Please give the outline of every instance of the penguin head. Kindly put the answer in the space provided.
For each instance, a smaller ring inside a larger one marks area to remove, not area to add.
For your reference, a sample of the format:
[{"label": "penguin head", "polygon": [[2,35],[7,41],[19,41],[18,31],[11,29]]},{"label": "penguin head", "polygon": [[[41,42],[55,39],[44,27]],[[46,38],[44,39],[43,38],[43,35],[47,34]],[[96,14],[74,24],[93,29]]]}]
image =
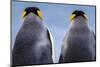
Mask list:
[{"label": "penguin head", "polygon": [[23,18],[27,16],[28,14],[32,13],[39,17],[41,19],[43,19],[41,10],[37,7],[27,7],[23,12],[22,17],[23,15]]},{"label": "penguin head", "polygon": [[72,21],[76,18],[80,16],[87,20],[88,18],[86,14],[82,11],[78,10],[74,10],[76,11],[72,12],[72,15],[70,17],[70,21]]}]

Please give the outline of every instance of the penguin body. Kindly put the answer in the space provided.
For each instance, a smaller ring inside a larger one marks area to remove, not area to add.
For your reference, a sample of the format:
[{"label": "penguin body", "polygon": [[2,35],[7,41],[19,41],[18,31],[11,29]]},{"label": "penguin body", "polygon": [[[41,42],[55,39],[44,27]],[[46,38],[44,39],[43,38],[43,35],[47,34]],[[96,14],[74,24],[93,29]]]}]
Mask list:
[{"label": "penguin body", "polygon": [[93,32],[91,34],[91,30],[90,30],[84,17],[80,16],[78,16],[74,18],[74,21],[73,21],[71,26],[68,32],[65,36],[62,47],[61,55],[60,56],[59,63],[64,63],[79,62],[94,61],[95,61],[95,55],[96,57],[95,52],[95,38]]},{"label": "penguin body", "polygon": [[13,56],[12,61],[12,65],[26,65],[41,64],[46,64],[53,63],[52,56],[52,44],[50,38],[49,32],[47,28],[43,25],[41,18],[40,18],[36,15],[34,13],[30,13],[25,17],[24,22],[21,28],[16,37],[15,43],[13,49],[12,58]]}]

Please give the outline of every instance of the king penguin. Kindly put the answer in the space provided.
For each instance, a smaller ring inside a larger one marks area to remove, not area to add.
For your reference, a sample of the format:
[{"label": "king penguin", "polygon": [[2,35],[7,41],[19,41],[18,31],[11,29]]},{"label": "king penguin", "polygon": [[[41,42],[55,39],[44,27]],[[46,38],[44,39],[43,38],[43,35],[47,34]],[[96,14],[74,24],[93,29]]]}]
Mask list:
[{"label": "king penguin", "polygon": [[[94,61],[96,60],[96,46],[95,39],[95,35],[92,30],[91,31],[88,25],[88,17],[83,11],[79,10],[75,10],[72,14],[70,18],[71,24],[69,29],[67,33],[64,38],[62,45],[61,54],[60,53],[59,63],[64,63],[79,62]],[[90,21],[89,23],[91,23]]]},{"label": "king penguin", "polygon": [[27,7],[23,12],[23,17],[24,21],[18,33],[17,33],[13,49],[12,54],[12,65],[15,66],[33,65],[38,64],[52,64],[53,62],[53,54],[52,49],[53,51],[52,47],[53,43],[52,43],[53,41],[51,37],[51,35],[47,27],[47,25],[46,27],[43,23],[43,18],[41,10],[37,7]]}]

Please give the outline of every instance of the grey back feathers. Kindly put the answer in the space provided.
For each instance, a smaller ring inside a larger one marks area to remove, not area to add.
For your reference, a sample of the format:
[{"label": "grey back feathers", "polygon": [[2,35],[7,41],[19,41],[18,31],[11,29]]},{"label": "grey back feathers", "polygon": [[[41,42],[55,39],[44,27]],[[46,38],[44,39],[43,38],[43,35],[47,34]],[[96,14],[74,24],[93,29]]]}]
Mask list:
[{"label": "grey back feathers", "polygon": [[80,17],[77,17],[74,21],[65,37],[63,42],[62,49],[59,61],[59,63],[68,62],[68,63],[71,62],[79,62],[90,61],[94,61],[95,59],[95,39],[93,33],[91,33],[91,31],[88,27],[86,20],[83,19],[85,18],[83,18],[79,16]]},{"label": "grey back feathers", "polygon": [[12,57],[13,57],[12,60],[12,65],[27,65],[36,64],[40,64],[53,63],[52,56],[52,50],[51,43],[49,35],[48,29],[43,25],[42,20],[35,15],[31,14],[30,14],[26,16],[24,20],[24,22],[21,28],[16,37],[16,38],[13,50]]}]

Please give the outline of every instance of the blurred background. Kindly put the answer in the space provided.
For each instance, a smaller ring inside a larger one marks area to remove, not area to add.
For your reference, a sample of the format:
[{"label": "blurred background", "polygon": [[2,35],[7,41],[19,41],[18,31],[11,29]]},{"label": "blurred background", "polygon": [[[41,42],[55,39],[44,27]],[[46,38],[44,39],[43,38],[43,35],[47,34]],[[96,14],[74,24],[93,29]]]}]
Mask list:
[{"label": "blurred background", "polygon": [[56,62],[58,62],[59,56],[61,51],[61,47],[63,39],[68,30],[70,26],[70,22],[69,18],[71,14],[74,10],[81,10],[85,12],[87,14],[88,18],[88,22],[89,22],[88,24],[90,29],[94,31],[95,34],[95,23],[96,25],[95,19],[96,21],[95,14],[95,6],[88,6],[78,5],[66,4],[62,4],[46,3],[30,2],[23,2],[13,1],[12,4],[12,24],[11,22],[12,26],[12,45],[13,47],[16,35],[20,28],[23,23],[22,13],[25,8],[28,7],[32,7],[36,6],[37,7],[42,11],[43,17],[43,23],[48,26],[49,29],[54,39],[55,45],[55,52]]}]

